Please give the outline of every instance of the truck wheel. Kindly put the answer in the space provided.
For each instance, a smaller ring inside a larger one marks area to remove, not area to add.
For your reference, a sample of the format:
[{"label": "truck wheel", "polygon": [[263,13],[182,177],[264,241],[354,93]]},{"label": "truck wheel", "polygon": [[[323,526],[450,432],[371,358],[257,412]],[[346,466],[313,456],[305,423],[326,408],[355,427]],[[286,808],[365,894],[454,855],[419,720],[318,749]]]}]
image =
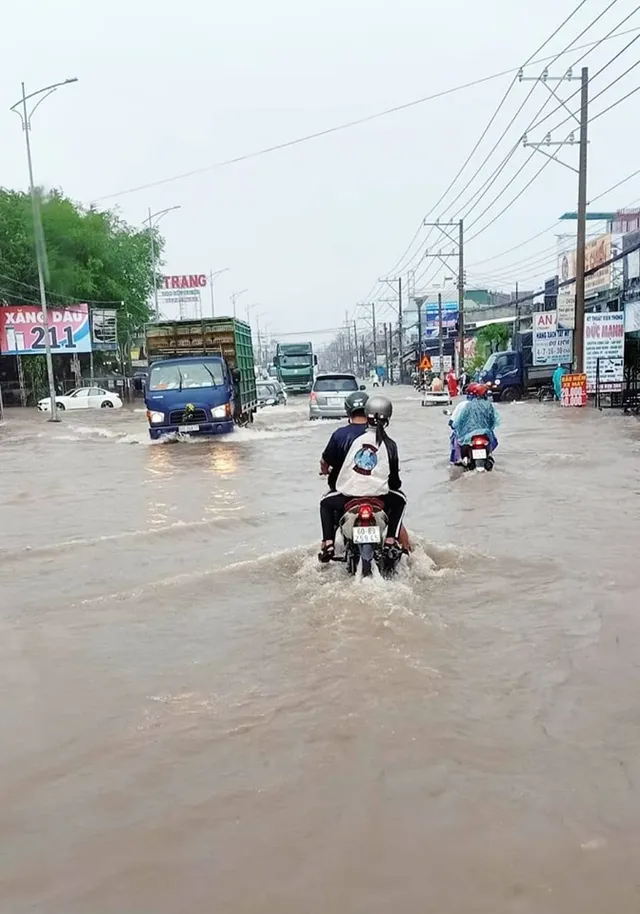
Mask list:
[{"label": "truck wheel", "polygon": [[500,398],[503,402],[512,402],[518,400],[522,398],[522,389],[518,386],[514,386],[505,388],[501,393]]}]

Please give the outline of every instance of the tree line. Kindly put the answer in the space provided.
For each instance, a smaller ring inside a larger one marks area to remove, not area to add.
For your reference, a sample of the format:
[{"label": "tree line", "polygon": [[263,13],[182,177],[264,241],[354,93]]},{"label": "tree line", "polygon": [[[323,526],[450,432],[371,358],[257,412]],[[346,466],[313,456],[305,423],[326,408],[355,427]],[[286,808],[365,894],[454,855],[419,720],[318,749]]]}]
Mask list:
[{"label": "tree line", "polygon": [[[122,340],[129,338],[144,326],[149,317],[149,303],[155,286],[150,231],[130,226],[113,211],[85,207],[71,200],[58,190],[40,194],[39,198],[46,256],[46,284],[48,304],[59,306],[85,302],[94,307],[117,309],[119,334]],[[12,305],[40,303],[35,246],[36,242],[31,198],[28,193],[0,188],[0,303]],[[156,251],[161,252],[164,240],[153,229]]]}]

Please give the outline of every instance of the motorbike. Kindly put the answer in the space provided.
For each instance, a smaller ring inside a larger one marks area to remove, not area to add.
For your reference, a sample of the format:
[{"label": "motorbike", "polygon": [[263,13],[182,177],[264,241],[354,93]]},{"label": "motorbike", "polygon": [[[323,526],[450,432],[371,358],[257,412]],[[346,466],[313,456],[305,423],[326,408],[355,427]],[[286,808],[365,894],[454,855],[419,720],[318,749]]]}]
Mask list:
[{"label": "motorbike", "polygon": [[491,471],[494,465],[494,459],[492,455],[490,438],[486,435],[474,435],[470,445],[461,445],[460,449],[461,455],[461,464],[465,470],[480,472]]},{"label": "motorbike", "polygon": [[[450,440],[451,452],[451,462],[467,471],[489,472],[493,469],[495,461],[492,454],[493,449],[491,438],[487,435],[474,435],[470,445],[458,445],[453,430],[451,418],[449,418],[449,426],[451,430]],[[447,417],[452,417],[452,412],[445,408],[442,413]],[[497,447],[497,439],[495,443]]]},{"label": "motorbike", "polygon": [[345,506],[345,512],[339,523],[345,549],[343,556],[336,557],[334,561],[345,562],[349,575],[355,575],[360,565],[363,578],[371,575],[374,564],[382,577],[388,578],[393,576],[402,557],[407,551],[400,547],[383,548],[388,521],[383,502],[379,499],[367,497],[352,499]]}]

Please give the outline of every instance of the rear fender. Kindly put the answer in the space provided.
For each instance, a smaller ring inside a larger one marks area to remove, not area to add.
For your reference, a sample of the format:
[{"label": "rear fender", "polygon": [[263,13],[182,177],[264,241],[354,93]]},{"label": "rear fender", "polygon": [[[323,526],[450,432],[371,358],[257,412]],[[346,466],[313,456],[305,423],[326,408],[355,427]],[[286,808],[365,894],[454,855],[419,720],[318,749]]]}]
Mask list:
[{"label": "rear fender", "polygon": [[[340,528],[344,538],[351,540],[353,535],[353,528],[358,518],[358,508],[355,507],[345,513],[340,522]],[[383,535],[388,525],[388,519],[384,511],[379,510],[374,512],[374,518],[378,527]]]}]

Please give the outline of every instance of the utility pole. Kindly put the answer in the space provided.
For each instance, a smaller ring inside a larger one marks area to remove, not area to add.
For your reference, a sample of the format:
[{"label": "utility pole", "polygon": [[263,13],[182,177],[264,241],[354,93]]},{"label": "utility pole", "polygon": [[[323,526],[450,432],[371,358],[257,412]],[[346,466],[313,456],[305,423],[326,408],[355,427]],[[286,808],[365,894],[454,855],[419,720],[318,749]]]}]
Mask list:
[{"label": "utility pole", "polygon": [[[389,341],[390,333],[388,332],[388,326],[386,322],[384,324],[385,352],[385,357],[386,371],[387,379],[389,376]],[[390,326],[389,330],[391,330]]]},{"label": "utility pole", "polygon": [[345,311],[345,325],[347,337],[349,357],[349,361],[351,370],[355,375],[355,366],[354,357],[351,338],[351,326],[348,315],[348,311]]},{"label": "utility pole", "polygon": [[[463,219],[456,222],[443,223],[438,221],[434,222],[423,221],[425,226],[437,228],[458,249],[445,253],[439,251],[435,253],[425,252],[424,258],[434,258],[438,260],[448,269],[447,258],[458,257],[458,276],[457,280],[459,313],[458,317],[459,339],[459,369],[461,373],[464,367],[464,296],[465,292],[464,261],[464,238]],[[458,231],[457,241],[454,235],[450,234],[446,229],[452,229],[457,227]]]},{"label": "utility pole", "polygon": [[[371,303],[360,303],[360,307],[370,308],[372,317],[372,328],[373,350],[373,359],[374,369],[377,369],[377,342],[376,335],[377,337],[376,318],[376,306],[375,301]],[[364,355],[364,342],[363,345],[363,366],[366,370]]]},{"label": "utility pole", "polygon": [[439,376],[441,380],[444,380],[443,353],[443,330],[442,307],[442,296],[441,292],[438,292],[438,325],[439,347]]},{"label": "utility pole", "polygon": [[422,351],[423,347],[421,315],[422,305],[422,299],[415,299],[416,303],[418,327],[418,351],[417,355],[418,371],[420,371],[419,367],[422,359]]},{"label": "utility pole", "polygon": [[464,350],[464,307],[465,287],[464,264],[464,240],[463,219],[459,220],[459,230],[458,253],[459,260],[458,265],[458,291],[459,313],[458,317],[459,327],[459,374],[462,375],[464,368],[465,353]]},{"label": "utility pole", "polygon": [[587,168],[588,130],[588,68],[584,67],[581,71],[581,99],[578,184],[578,214],[576,256],[576,311],[574,337],[574,345],[576,360],[576,373],[582,373],[584,369],[584,336],[585,314],[584,298],[585,286],[586,209],[587,205]]},{"label": "utility pole", "polygon": [[[562,141],[552,141],[550,132],[539,142],[529,142],[526,134],[523,140],[523,146],[532,148],[574,172],[578,174],[578,196],[576,252],[575,301],[573,321],[564,325],[564,329],[574,329],[574,359],[577,372],[582,373],[584,366],[584,299],[587,187],[588,107],[588,94],[589,72],[588,67],[582,67],[580,77],[574,76],[571,68],[560,77],[550,77],[546,68],[540,77],[524,77],[521,70],[519,76],[520,81],[540,82],[568,110],[568,106],[551,87],[549,83],[575,80],[579,78],[581,82],[580,116],[570,112],[579,127],[579,165],[577,169],[557,157],[560,147],[576,145],[573,131]],[[550,147],[557,147],[557,151],[551,154],[546,150]]]},{"label": "utility pole", "polygon": [[[378,281],[385,283],[393,289],[396,282],[397,284],[397,293],[398,301],[397,305],[398,329],[399,383],[402,383],[404,376],[403,358],[404,342],[403,324],[402,301],[402,277],[394,278],[383,278]],[[393,336],[392,329],[390,329],[391,337]],[[393,359],[392,348],[391,343],[391,354]]]},{"label": "utility pole", "polygon": [[357,328],[356,321],[354,318],[353,323],[353,338],[354,342],[355,362],[355,373],[358,374],[359,364],[359,356],[358,345]]},{"label": "utility pole", "polygon": [[404,363],[403,359],[404,347],[403,320],[402,286],[402,280],[400,276],[398,279],[398,337],[399,359],[399,379],[401,384],[405,380]]}]

